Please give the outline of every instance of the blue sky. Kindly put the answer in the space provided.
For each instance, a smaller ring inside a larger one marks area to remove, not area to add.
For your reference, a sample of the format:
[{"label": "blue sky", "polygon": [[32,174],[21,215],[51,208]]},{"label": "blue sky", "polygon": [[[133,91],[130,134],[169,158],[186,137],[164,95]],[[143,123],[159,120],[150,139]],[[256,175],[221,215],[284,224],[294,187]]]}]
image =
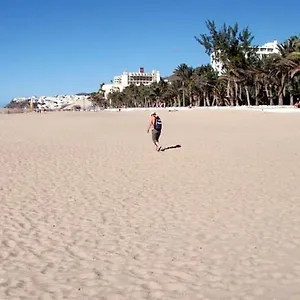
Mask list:
[{"label": "blue sky", "polygon": [[269,0],[251,0],[247,1],[227,0],[204,1],[196,0],[155,0],[147,1],[130,0],[126,1],[118,0],[107,1],[93,0],[0,0],[0,106],[6,104],[14,97],[65,94],[96,91],[101,82],[107,82],[124,71],[134,71],[143,66],[145,71],[160,70],[163,77],[169,75],[181,62],[194,66],[209,62],[209,58],[193,37],[206,32],[205,20],[210,19],[215,20],[217,25],[238,23],[242,27],[249,26],[255,37],[254,44],[261,44],[276,39],[281,42],[292,35],[300,33],[300,0],[277,3]]}]

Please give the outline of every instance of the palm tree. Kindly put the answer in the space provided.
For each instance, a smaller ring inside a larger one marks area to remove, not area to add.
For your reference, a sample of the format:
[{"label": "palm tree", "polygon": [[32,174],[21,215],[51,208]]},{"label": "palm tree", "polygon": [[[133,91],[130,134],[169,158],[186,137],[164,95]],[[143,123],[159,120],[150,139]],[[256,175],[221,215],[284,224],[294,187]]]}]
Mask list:
[{"label": "palm tree", "polygon": [[182,95],[182,102],[183,106],[186,106],[185,95],[188,94],[190,105],[192,102],[192,78],[194,70],[193,68],[188,66],[188,65],[184,63],[179,65],[178,65],[176,69],[174,70],[174,74],[178,76],[180,78]]},{"label": "palm tree", "polygon": [[[253,35],[247,27],[240,31],[237,23],[232,26],[224,24],[218,29],[214,21],[206,21],[208,33],[195,38],[198,43],[204,47],[206,53],[215,57],[223,66],[223,71],[221,77],[214,71],[210,65],[202,65],[195,68],[184,63],[177,66],[171,79],[168,83],[162,80],[158,83],[154,83],[148,86],[130,86],[121,91],[113,91],[108,97],[113,106],[158,106],[163,104],[171,106],[201,105],[205,106],[214,105],[253,105],[266,104],[270,105],[286,103],[289,97],[289,103],[293,104],[295,96],[300,97],[300,38],[296,36],[291,37],[278,46],[279,53],[271,55],[265,58],[259,58],[257,54],[257,47],[252,45]],[[97,93],[101,94],[103,84]],[[92,96],[96,99],[101,97],[97,95]],[[186,101],[187,96],[189,101]]]},{"label": "palm tree", "polygon": [[106,83],[101,83],[98,91],[100,93],[104,93],[104,90],[102,89],[105,84]]},{"label": "palm tree", "polygon": [[292,37],[283,43],[278,46],[279,53],[273,54],[270,57],[266,58],[265,73],[268,74],[268,81],[273,83],[277,93],[278,101],[278,105],[284,105],[284,99],[287,93],[285,92],[289,91],[290,95],[290,105],[293,101],[293,98],[291,86],[294,78],[299,73],[300,69],[300,45],[299,41],[296,37]]},{"label": "palm tree", "polygon": [[108,98],[109,102],[112,107],[117,107],[119,108],[124,106],[124,94],[123,94],[118,90],[114,90],[108,94]]},{"label": "palm tree", "polygon": [[181,98],[182,86],[182,82],[178,80],[176,80],[171,83],[172,84],[167,84],[167,87],[164,94],[165,100],[167,106],[181,106]]},{"label": "palm tree", "polygon": [[202,101],[204,106],[208,106],[212,105],[217,104],[216,100],[214,97],[213,89],[218,77],[217,73],[214,71],[210,65],[202,65],[202,66],[195,68],[192,77],[192,81],[194,85],[195,94],[197,98],[197,103],[199,107],[202,99]]},{"label": "palm tree", "polygon": [[88,98],[88,100],[90,100],[91,101],[93,106],[96,107],[103,107],[105,104],[105,99],[103,94],[98,92],[93,92],[93,94],[92,92]]},{"label": "palm tree", "polygon": [[[251,76],[251,72],[244,72],[248,70],[252,62],[257,60],[256,47],[252,46],[253,36],[249,29],[245,28],[241,31],[239,31],[239,27],[237,23],[232,26],[228,26],[224,23],[220,29],[217,29],[214,21],[207,20],[206,24],[209,34],[201,34],[200,37],[195,37],[196,41],[204,47],[207,54],[214,55],[215,59],[223,65],[224,75],[220,78],[226,82],[227,82],[227,98],[230,102],[231,105],[238,105],[239,103],[238,96],[242,94],[242,87],[241,89],[242,82],[249,82]],[[247,99],[248,105],[250,102],[248,87],[245,90],[248,98]]]}]

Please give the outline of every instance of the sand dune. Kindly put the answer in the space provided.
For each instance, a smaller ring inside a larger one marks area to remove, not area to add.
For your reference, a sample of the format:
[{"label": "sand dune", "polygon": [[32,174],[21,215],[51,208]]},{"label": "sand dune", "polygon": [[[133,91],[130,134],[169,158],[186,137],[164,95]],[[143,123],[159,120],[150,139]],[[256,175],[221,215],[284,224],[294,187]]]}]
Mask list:
[{"label": "sand dune", "polygon": [[300,299],[300,135],[298,114],[271,114],[254,111],[191,110],[172,113],[159,112],[164,124],[162,144],[168,146],[180,144],[181,148],[158,153],[154,151],[150,135],[146,135],[148,112],[124,112],[74,113],[64,112],[40,114],[0,115],[0,299],[82,299],[86,300],[149,299],[207,299],[275,300]]}]

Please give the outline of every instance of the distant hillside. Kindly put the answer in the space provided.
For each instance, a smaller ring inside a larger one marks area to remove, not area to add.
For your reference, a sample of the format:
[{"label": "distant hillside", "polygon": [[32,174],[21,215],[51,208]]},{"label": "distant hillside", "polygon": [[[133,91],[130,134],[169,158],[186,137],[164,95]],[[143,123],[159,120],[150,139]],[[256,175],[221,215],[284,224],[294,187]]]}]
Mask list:
[{"label": "distant hillside", "polygon": [[[44,96],[36,97],[38,96],[16,98],[12,99],[10,103],[5,106],[5,108],[10,109],[24,109],[24,107],[28,107],[31,101],[33,102],[34,108],[39,107],[37,108],[50,109],[61,109],[71,104],[75,105],[84,101],[88,99],[91,93],[77,93],[79,94],[67,95]],[[87,101],[86,104],[90,104]],[[85,104],[82,105],[85,106]]]},{"label": "distant hillside", "polygon": [[177,81],[175,80],[180,80],[180,79],[177,75],[173,74],[169,76],[163,78],[163,80],[170,82]]},{"label": "distant hillside", "polygon": [[29,101],[28,100],[20,101],[17,102],[13,100],[3,108],[14,109],[23,109],[29,105]]},{"label": "distant hillside", "polygon": [[93,93],[78,93],[75,95],[80,96],[89,96]]}]

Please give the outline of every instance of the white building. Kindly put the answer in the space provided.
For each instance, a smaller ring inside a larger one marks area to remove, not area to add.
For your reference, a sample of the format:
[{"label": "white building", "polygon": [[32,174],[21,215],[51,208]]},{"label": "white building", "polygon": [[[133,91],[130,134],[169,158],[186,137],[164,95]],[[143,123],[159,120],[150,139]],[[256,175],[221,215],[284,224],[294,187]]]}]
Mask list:
[{"label": "white building", "polygon": [[111,84],[107,84],[103,85],[102,89],[104,92],[105,99],[110,92],[115,91],[123,91],[123,89],[130,85],[149,85],[153,83],[161,81],[160,80],[160,72],[155,70],[154,70],[150,73],[146,73],[144,72],[144,68],[140,68],[139,72],[123,72],[123,74],[118,76],[114,76],[113,81]]},{"label": "white building", "polygon": [[30,102],[34,103],[40,109],[52,110],[56,110],[61,109],[68,105],[78,105],[82,107],[82,109],[89,108],[87,107],[91,106],[91,102],[89,99],[89,95],[57,95],[53,96],[41,96],[39,97],[37,96],[17,98],[12,99],[12,102],[28,102],[28,106]]},{"label": "white building", "polygon": [[261,59],[263,56],[267,56],[271,54],[278,53],[279,53],[278,44],[277,40],[272,41],[274,42],[269,42],[265,44],[262,46],[258,47],[258,49],[257,53]]},{"label": "white building", "polygon": [[220,75],[222,74],[224,70],[223,69],[223,65],[220,61],[216,60],[214,51],[210,56],[211,65],[214,71],[215,71]]},{"label": "white building", "polygon": [[[276,53],[279,53],[278,44],[277,40],[272,41],[274,42],[269,42],[259,47],[258,46],[257,53],[258,55],[261,59],[265,56]],[[219,75],[223,73],[224,72],[223,68],[223,64],[215,59],[215,53],[212,53],[210,57],[211,64],[213,69],[218,72]]]}]

